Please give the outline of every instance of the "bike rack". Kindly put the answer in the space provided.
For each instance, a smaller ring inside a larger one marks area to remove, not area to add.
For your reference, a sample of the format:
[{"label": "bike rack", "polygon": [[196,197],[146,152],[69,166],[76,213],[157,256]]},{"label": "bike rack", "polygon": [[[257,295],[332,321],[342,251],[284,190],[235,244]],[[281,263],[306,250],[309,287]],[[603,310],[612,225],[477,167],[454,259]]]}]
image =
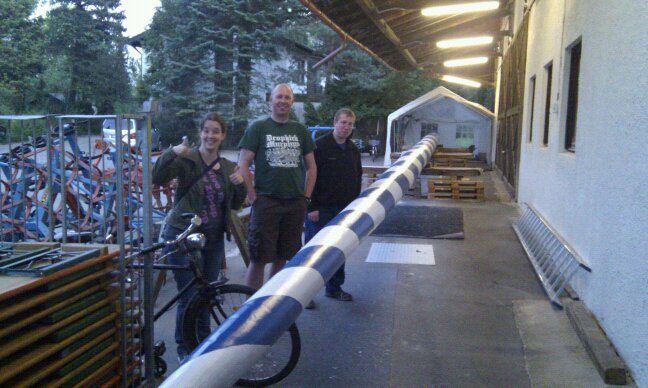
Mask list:
[{"label": "bike rack", "polygon": [[162,383],[161,387],[193,386],[228,387],[233,385],[275,342],[289,327],[350,254],[356,249],[364,238],[383,221],[386,215],[414,183],[435,150],[438,140],[432,135],[428,135],[406,152],[366,190],[308,242],[296,255],[234,314],[192,352],[181,366]]},{"label": "bike rack", "polygon": [[[71,264],[82,255],[78,253],[59,252],[39,256],[33,252],[10,251],[9,246],[19,247],[19,241],[52,241],[59,238],[61,242],[79,242],[83,239],[104,243],[108,233],[116,233],[120,251],[119,264],[119,304],[121,311],[130,311],[130,300],[142,301],[143,309],[137,306],[137,313],[144,316],[144,325],[152,325],[152,269],[146,266],[143,276],[129,272],[125,265],[125,252],[139,245],[148,246],[155,237],[152,232],[152,214],[158,220],[166,215],[161,211],[153,212],[152,204],[155,199],[159,207],[163,207],[159,190],[152,197],[150,146],[147,141],[141,142],[141,151],[120,145],[109,148],[96,142],[93,148],[90,124],[108,118],[116,118],[118,139],[122,138],[120,125],[123,118],[146,119],[150,131],[150,114],[132,115],[78,115],[0,116],[0,121],[8,121],[8,150],[13,151],[0,156],[0,240],[4,241],[0,247],[0,264],[3,272],[20,274],[24,276],[39,276]],[[133,325],[127,324],[128,317],[122,316],[120,352],[121,374],[125,381],[133,382],[145,376],[153,381],[152,334],[143,339],[146,348],[145,363],[137,362],[138,368],[131,367],[133,340],[137,334]],[[87,150],[83,151],[80,142],[77,134],[87,135]],[[70,130],[70,123],[76,123],[76,129]],[[169,189],[162,192],[170,199]]]}]

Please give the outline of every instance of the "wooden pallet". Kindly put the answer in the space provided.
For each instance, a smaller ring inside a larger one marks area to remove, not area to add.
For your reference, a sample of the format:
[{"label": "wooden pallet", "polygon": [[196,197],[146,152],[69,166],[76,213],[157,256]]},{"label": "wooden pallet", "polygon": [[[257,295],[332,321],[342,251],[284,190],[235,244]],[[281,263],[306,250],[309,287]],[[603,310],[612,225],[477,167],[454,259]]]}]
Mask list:
[{"label": "wooden pallet", "polygon": [[466,159],[444,158],[437,158],[435,157],[433,161],[433,166],[436,167],[468,167],[468,160]]},{"label": "wooden pallet", "polygon": [[442,177],[434,179],[428,179],[428,199],[443,199],[466,200],[484,200],[484,182],[464,179],[458,179],[455,177]]}]

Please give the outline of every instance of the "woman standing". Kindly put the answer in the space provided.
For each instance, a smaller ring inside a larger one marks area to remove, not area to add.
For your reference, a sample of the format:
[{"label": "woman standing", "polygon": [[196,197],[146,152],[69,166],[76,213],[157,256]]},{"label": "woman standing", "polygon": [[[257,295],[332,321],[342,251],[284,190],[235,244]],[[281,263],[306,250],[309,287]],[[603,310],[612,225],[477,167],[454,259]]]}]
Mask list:
[{"label": "woman standing", "polygon": [[[182,213],[194,213],[201,217],[202,223],[199,229],[206,237],[206,243],[201,252],[202,261],[199,265],[201,271],[210,282],[217,280],[225,254],[224,243],[224,234],[230,239],[228,220],[229,210],[240,208],[246,196],[246,189],[243,178],[239,173],[235,163],[220,157],[219,153],[220,147],[226,136],[224,120],[217,114],[212,112],[205,115],[199,127],[200,144],[199,148],[190,148],[185,136],[182,143],[168,149],[157,160],[153,169],[153,184],[164,185],[177,177],[177,187],[175,192],[173,208],[167,216],[162,236],[165,241],[173,239],[189,226],[189,221],[182,218]],[[178,358],[181,362],[188,353],[182,338],[181,318],[186,305],[192,293],[188,292],[177,303],[175,337],[177,345]],[[193,276],[190,271],[173,270],[178,291],[190,282]],[[188,258],[179,252],[170,256],[170,264],[186,266]],[[207,325],[204,330],[210,330]]]}]

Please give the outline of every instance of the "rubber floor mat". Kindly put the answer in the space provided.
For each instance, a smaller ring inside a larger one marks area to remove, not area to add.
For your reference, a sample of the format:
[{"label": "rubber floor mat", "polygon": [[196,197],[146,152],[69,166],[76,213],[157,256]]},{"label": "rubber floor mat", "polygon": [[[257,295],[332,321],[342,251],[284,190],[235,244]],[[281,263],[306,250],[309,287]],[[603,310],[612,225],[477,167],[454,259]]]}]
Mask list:
[{"label": "rubber floor mat", "polygon": [[390,211],[385,219],[372,233],[373,236],[383,236],[406,237],[434,239],[463,239],[463,213],[461,209],[450,207],[417,206],[405,205],[397,205]]}]

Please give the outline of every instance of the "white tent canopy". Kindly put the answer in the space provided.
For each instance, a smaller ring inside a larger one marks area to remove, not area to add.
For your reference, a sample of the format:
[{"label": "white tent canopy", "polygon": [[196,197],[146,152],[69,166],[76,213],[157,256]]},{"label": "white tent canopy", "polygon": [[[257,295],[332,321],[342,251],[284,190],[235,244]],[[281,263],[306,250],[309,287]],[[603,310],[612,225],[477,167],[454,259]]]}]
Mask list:
[{"label": "white tent canopy", "polygon": [[490,163],[491,136],[492,121],[494,114],[482,105],[467,100],[443,87],[438,87],[433,90],[403,106],[389,115],[387,123],[388,131],[386,141],[384,163],[387,166],[391,164],[390,153],[404,151],[415,144],[424,136],[430,133],[437,133],[441,142],[446,148],[475,146],[479,153],[486,154],[487,162]]}]

